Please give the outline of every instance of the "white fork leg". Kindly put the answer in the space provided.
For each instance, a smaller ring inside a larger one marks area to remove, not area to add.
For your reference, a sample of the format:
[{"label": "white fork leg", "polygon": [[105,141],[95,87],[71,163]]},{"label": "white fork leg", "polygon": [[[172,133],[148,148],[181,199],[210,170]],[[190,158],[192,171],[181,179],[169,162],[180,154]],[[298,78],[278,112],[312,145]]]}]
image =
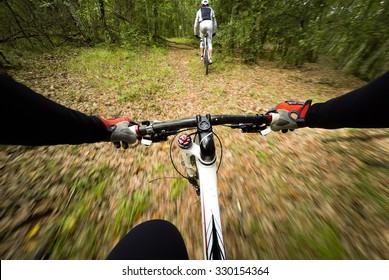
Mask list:
[{"label": "white fork leg", "polygon": [[216,173],[217,169],[216,162],[209,166],[204,165],[197,159],[197,166],[199,175],[200,183],[201,208],[202,212],[203,235],[205,259],[225,259],[225,252],[221,224],[219,203],[218,199],[217,178]]}]

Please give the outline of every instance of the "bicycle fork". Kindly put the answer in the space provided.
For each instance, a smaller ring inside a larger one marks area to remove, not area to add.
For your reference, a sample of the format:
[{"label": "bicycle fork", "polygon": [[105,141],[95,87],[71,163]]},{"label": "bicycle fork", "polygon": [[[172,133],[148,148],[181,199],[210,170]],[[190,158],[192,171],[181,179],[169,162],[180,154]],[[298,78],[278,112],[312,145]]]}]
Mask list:
[{"label": "bicycle fork", "polygon": [[189,135],[183,134],[178,138],[178,144],[181,149],[182,160],[182,164],[185,168],[188,181],[192,184],[195,189],[197,195],[200,196],[199,178],[196,166],[196,157],[200,157],[200,149],[198,145],[193,143],[191,138]]},{"label": "bicycle fork", "polygon": [[[192,142],[190,136],[186,135],[181,135],[178,140],[178,143],[182,151],[182,161],[187,171],[188,180],[194,185],[197,194],[200,195],[201,203],[203,233],[204,253],[205,259],[225,259],[225,251],[221,224],[219,203],[218,198],[217,179],[216,172],[217,174],[216,158],[207,160],[206,157],[202,156],[202,150],[201,145]],[[207,137],[214,138],[208,135]],[[214,147],[213,141],[212,146]]]}]

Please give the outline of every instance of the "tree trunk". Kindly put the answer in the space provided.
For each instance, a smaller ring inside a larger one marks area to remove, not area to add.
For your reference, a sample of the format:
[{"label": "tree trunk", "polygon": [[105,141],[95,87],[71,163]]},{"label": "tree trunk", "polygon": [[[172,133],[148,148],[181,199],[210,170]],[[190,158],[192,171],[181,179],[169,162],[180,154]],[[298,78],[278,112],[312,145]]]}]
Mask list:
[{"label": "tree trunk", "polygon": [[71,2],[71,0],[63,0],[64,5],[66,6],[69,13],[75,24],[81,33],[88,43],[92,42],[92,39],[84,23],[78,15],[74,6]]},{"label": "tree trunk", "polygon": [[153,6],[154,25],[154,29],[153,36],[154,38],[158,38],[159,36],[159,26],[158,21],[159,11],[158,7],[159,9],[157,2],[155,2]]},{"label": "tree trunk", "polygon": [[100,19],[102,26],[103,31],[105,39],[108,42],[110,42],[110,37],[108,29],[106,22],[105,11],[105,7],[104,0],[98,0],[98,2],[100,10]]}]

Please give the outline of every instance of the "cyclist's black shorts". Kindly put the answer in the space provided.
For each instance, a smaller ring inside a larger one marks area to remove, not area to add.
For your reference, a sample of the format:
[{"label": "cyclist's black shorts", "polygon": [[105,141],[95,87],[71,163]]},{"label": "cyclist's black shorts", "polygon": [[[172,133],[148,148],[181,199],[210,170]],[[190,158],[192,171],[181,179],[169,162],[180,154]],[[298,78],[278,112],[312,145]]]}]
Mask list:
[{"label": "cyclist's black shorts", "polygon": [[164,220],[151,220],[141,224],[132,229],[114,248],[107,257],[108,260],[187,260],[189,259],[186,247],[183,239],[178,229],[172,224]]}]

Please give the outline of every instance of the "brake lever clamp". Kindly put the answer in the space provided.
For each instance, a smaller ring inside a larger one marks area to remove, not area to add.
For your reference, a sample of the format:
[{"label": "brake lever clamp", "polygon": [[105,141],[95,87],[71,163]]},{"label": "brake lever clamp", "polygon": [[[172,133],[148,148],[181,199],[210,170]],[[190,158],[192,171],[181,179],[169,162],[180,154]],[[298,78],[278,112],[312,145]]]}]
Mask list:
[{"label": "brake lever clamp", "polygon": [[271,132],[273,131],[269,128],[267,126],[266,128],[258,132],[263,136],[266,136],[267,135]]},{"label": "brake lever clamp", "polygon": [[153,134],[155,135],[148,136],[141,138],[147,141],[156,142],[163,142],[168,140],[168,135],[164,134]]},{"label": "brake lever clamp", "polygon": [[142,138],[141,140],[141,144],[145,146],[152,146],[150,145],[154,142],[149,139]]},{"label": "brake lever clamp", "polygon": [[176,130],[175,131],[171,131],[167,132],[165,131],[158,133],[154,133],[147,136],[142,137],[141,142],[143,144],[146,146],[150,146],[153,143],[163,142],[167,141],[169,136],[174,135],[175,135],[179,132]]},{"label": "brake lever clamp", "polygon": [[255,124],[240,124],[239,127],[242,131],[244,133],[253,133],[260,132],[268,128],[266,127],[268,126],[264,125],[260,126]]}]

